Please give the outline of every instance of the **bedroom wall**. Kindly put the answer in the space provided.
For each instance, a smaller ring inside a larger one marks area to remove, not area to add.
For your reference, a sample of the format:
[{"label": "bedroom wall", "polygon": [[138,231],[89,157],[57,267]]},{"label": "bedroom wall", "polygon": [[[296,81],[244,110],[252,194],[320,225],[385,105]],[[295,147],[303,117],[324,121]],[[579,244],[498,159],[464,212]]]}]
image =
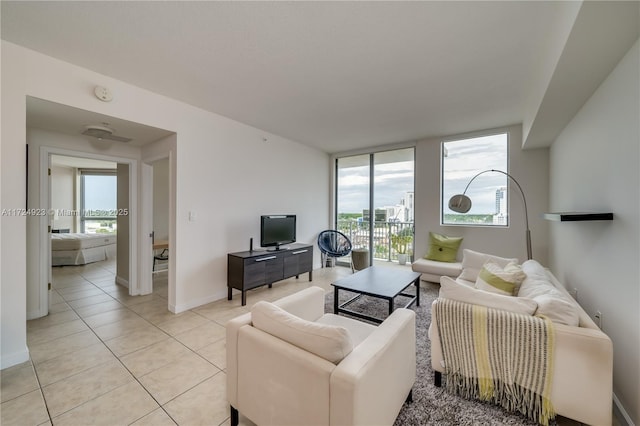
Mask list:
[{"label": "bedroom wall", "polygon": [[[129,276],[130,260],[129,252],[130,250],[129,215],[117,215],[117,235],[116,254],[117,258],[116,267],[116,283],[129,287],[130,274]],[[117,164],[117,207],[118,211],[130,210],[129,199],[129,187],[130,183],[129,176],[129,164]]]},{"label": "bedroom wall", "polygon": [[637,42],[571,121],[553,143],[550,153],[550,206],[553,211],[577,211],[614,212],[614,221],[564,223],[552,222],[550,230],[550,267],[567,288],[578,290],[578,301],[592,318],[596,311],[602,312],[602,329],[613,340],[614,366],[613,386],[615,395],[634,424],[640,424],[640,290],[639,282],[640,230],[639,182],[640,140],[640,48]]},{"label": "bedroom wall", "polygon": [[168,240],[169,236],[169,159],[165,158],[152,163],[153,169],[153,228],[156,240]]},{"label": "bedroom wall", "polygon": [[[174,249],[175,289],[169,295],[169,309],[178,312],[226,297],[226,265],[228,252],[248,249],[249,237],[259,238],[259,214],[290,213],[298,215],[298,241],[314,244],[318,232],[329,227],[329,158],[327,154],[298,143],[128,84],[113,78],[57,60],[2,40],[2,141],[0,158],[2,162],[2,207],[23,206],[26,193],[23,185],[10,185],[7,181],[25,176],[25,128],[26,96],[31,96],[176,132],[175,143],[175,226],[170,235]],[[26,303],[26,221],[24,217],[2,218],[1,287],[2,295],[2,368],[28,359],[24,307]],[[108,86],[115,95],[111,103],[100,102],[92,93],[94,85]],[[319,253],[315,249],[314,266],[320,267]],[[196,221],[189,221],[189,212],[196,213]]]},{"label": "bedroom wall", "polygon": [[[74,193],[76,169],[71,167],[57,166],[51,166],[51,208],[55,210],[75,211]],[[69,229],[71,233],[75,232],[74,216],[61,214],[53,218],[53,229]]]},{"label": "bedroom wall", "polygon": [[[416,195],[415,214],[416,218],[415,247],[416,258],[424,256],[428,250],[428,235],[429,231],[452,236],[460,236],[464,237],[459,253],[460,260],[464,248],[507,257],[518,257],[521,261],[526,260],[525,220],[524,207],[518,189],[510,181],[510,226],[505,228],[474,226],[440,226],[441,170],[441,142],[445,137],[424,140],[416,144]],[[548,223],[541,218],[542,213],[547,211],[548,201],[548,149],[522,150],[522,127],[518,125],[493,130],[509,132],[509,173],[519,182],[526,196],[531,234],[533,258],[546,265],[548,261]],[[476,136],[477,134],[459,135],[460,138]],[[454,135],[445,138],[452,139]]]}]

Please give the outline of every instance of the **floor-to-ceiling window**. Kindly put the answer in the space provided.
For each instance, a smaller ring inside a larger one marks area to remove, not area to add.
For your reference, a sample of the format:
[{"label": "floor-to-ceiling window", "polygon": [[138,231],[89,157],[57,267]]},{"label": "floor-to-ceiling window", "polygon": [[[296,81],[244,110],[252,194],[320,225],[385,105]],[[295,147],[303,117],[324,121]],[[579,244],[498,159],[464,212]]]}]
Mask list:
[{"label": "floor-to-ceiling window", "polygon": [[80,169],[81,180],[80,213],[80,227],[82,233],[115,233],[117,228],[117,218],[118,214],[117,207],[117,176],[115,171],[111,170],[92,170]]},{"label": "floor-to-ceiling window", "polygon": [[371,260],[399,261],[403,263],[405,258],[411,258],[413,253],[414,215],[414,147],[402,149],[370,153],[353,156],[341,157],[336,160],[336,228],[347,235],[351,240],[354,248],[364,248],[369,249]]}]

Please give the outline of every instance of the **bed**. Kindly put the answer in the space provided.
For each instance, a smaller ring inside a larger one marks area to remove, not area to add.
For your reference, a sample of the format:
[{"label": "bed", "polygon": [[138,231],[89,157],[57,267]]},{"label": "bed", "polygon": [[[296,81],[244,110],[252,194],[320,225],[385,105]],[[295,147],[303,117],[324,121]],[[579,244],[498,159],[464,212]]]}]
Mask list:
[{"label": "bed", "polygon": [[52,266],[79,265],[115,258],[116,252],[116,234],[94,234],[72,233],[62,233],[58,234],[51,234],[51,242]]}]

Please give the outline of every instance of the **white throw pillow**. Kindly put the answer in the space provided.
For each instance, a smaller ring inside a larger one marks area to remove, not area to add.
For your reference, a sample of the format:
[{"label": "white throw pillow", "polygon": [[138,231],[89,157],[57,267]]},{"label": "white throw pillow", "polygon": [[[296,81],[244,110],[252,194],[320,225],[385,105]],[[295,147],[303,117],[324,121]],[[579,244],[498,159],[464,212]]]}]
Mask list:
[{"label": "white throw pillow", "polygon": [[577,327],[579,324],[579,312],[573,302],[569,301],[562,297],[560,292],[543,294],[535,297],[533,299],[538,305],[537,316],[541,316],[543,315],[549,318],[552,322]]},{"label": "white throw pillow", "polygon": [[510,296],[514,296],[518,294],[519,288],[526,276],[518,264],[510,262],[503,268],[489,260],[481,269],[479,273],[475,284],[475,288],[494,293]]},{"label": "white throw pillow", "polygon": [[479,274],[480,270],[486,262],[490,261],[504,268],[510,262],[518,263],[518,258],[505,258],[496,256],[467,249],[463,249],[462,272],[458,278],[475,283]]},{"label": "white throw pillow", "polygon": [[535,315],[543,315],[549,318],[552,322],[575,326],[579,326],[579,310],[574,301],[567,295],[555,287],[551,281],[544,267],[534,260],[529,260],[523,263],[522,268],[527,276],[520,287],[517,297],[527,297],[535,300],[538,304],[538,309]]},{"label": "white throw pillow", "polygon": [[533,300],[528,298],[507,296],[488,292],[464,285],[457,282],[449,277],[443,276],[440,281],[441,285],[439,297],[455,300],[466,303],[480,305],[492,308],[499,309],[522,314],[533,315],[536,311],[538,307],[537,303]]},{"label": "white throw pillow", "polygon": [[318,323],[305,320],[291,314],[274,304],[264,301],[260,301],[251,308],[252,322],[254,327],[327,360],[333,363],[337,364],[353,350],[352,340],[346,328],[338,326]]}]

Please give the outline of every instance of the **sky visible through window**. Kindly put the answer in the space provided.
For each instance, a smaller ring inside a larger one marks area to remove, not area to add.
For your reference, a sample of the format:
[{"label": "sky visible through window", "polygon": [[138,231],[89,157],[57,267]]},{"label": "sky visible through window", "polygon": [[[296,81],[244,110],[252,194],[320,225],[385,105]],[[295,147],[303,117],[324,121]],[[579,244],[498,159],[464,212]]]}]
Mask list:
[{"label": "sky visible through window", "polygon": [[[442,201],[444,214],[456,214],[448,209],[448,201],[454,194],[462,194],[466,186],[475,175],[485,170],[495,169],[507,172],[508,158],[508,134],[499,134],[488,136],[447,142],[443,142],[443,180]],[[501,173],[489,172],[481,175],[472,182],[466,194],[471,198],[473,204],[468,214],[496,214],[496,190],[503,187],[507,186],[507,177]]]},{"label": "sky visible through window", "polygon": [[[398,205],[406,192],[413,191],[414,174],[413,170],[414,166],[413,161],[402,161],[398,162],[379,164],[375,164],[375,191],[374,208]],[[339,213],[362,213],[363,209],[369,209],[369,167],[367,166],[340,168],[338,172],[339,192]]]},{"label": "sky visible through window", "polygon": [[84,208],[88,210],[110,210],[115,212],[117,200],[117,179],[115,175],[84,175]]}]

